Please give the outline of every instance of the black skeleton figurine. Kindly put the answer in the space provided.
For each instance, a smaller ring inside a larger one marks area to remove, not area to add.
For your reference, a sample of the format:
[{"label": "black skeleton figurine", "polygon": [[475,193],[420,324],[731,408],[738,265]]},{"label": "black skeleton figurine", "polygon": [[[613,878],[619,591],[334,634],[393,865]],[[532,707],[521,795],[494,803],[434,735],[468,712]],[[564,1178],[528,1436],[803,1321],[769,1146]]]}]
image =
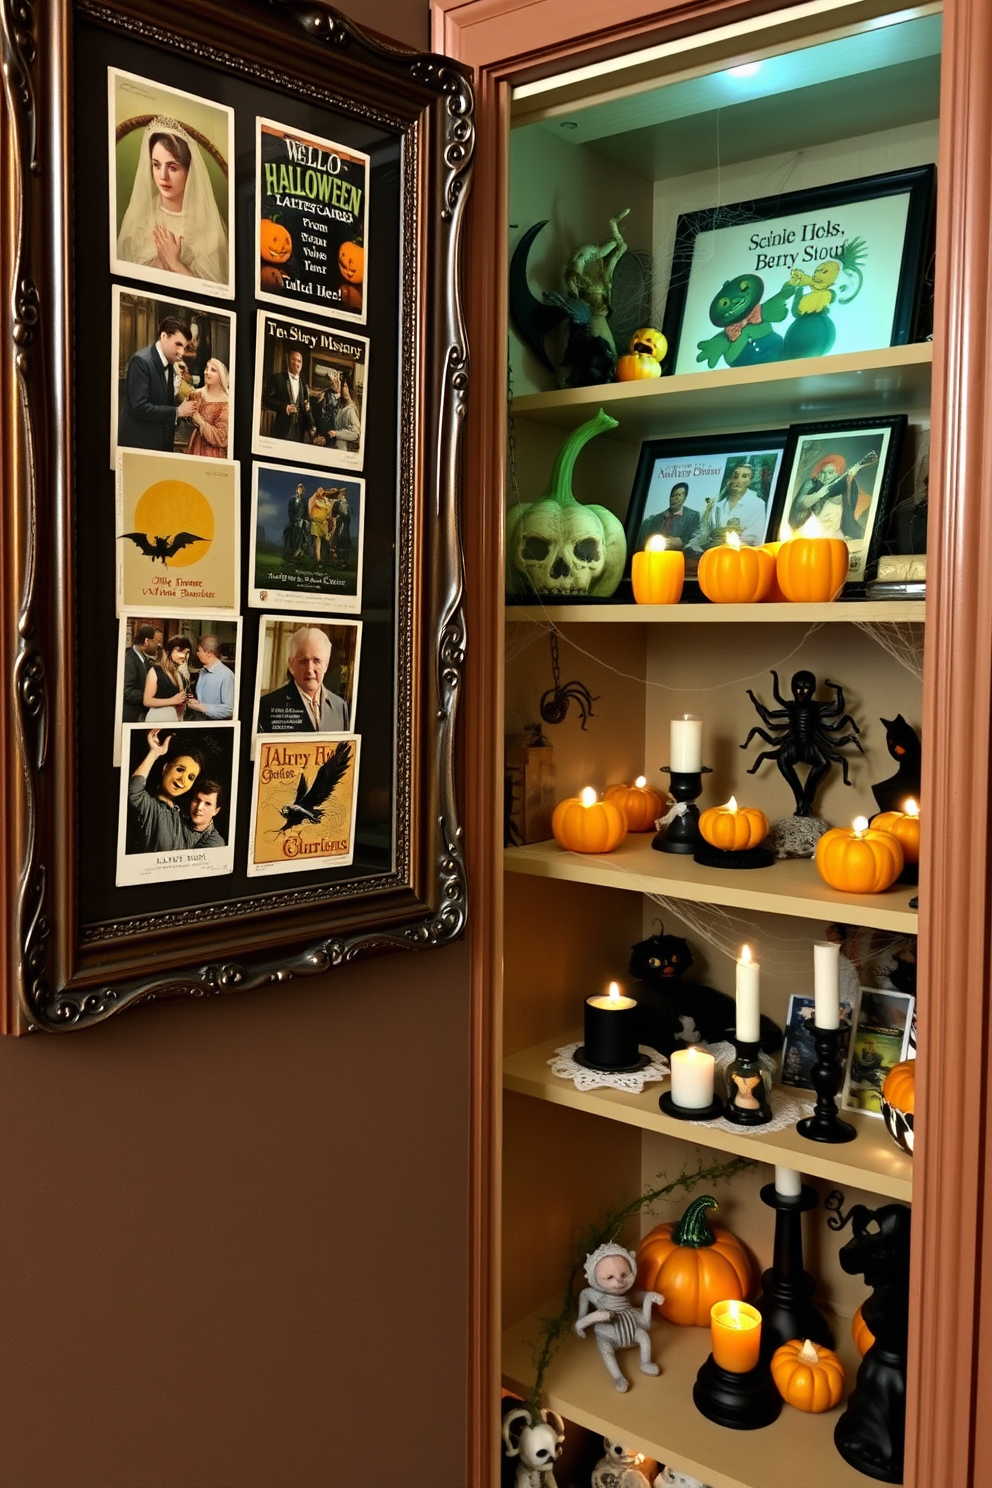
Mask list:
[{"label": "black skeleton figurine", "polygon": [[[834,689],[836,696],[832,702],[816,702],[817,679],[811,671],[803,670],[794,674],[791,681],[792,701],[781,696],[777,671],[772,670],[774,699],[781,707],[769,710],[748,688],[748,695],[762,720],[774,732],[770,733],[760,726],[753,727],[741,747],[746,749],[756,735],[773,747],[761,752],[747,772],[753,775],[764,761],[772,759],[791,788],[796,802],[795,817],[811,817],[817,790],[830,769],[831,761],[842,764],[844,785],[850,785],[847,760],[839,751],[842,746],[851,745],[864,752],[858,737],[861,729],[846,711],[842,686],[827,680],[825,685]],[[805,782],[801,782],[796,770],[798,763],[810,766]],[[854,731],[840,735],[845,726]]]}]

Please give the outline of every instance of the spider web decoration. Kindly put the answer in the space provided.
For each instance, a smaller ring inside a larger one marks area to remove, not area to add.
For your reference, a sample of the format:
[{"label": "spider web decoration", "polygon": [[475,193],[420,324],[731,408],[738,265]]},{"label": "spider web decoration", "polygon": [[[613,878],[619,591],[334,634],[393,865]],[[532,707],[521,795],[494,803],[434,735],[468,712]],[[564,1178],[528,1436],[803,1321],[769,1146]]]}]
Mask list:
[{"label": "spider web decoration", "polygon": [[[755,921],[720,906],[673,899],[662,895],[645,895],[662,910],[666,916],[680,920],[697,939],[735,962],[744,943],[760,948],[755,959],[774,965],[775,973],[795,981],[797,991],[813,980],[810,934],[782,935],[771,933],[764,923],[760,928]],[[886,970],[898,952],[915,943],[915,936],[890,934],[861,927],[853,927],[845,948],[857,968],[860,984],[868,986],[885,986]]]},{"label": "spider web decoration", "polygon": [[875,622],[854,620],[854,624],[915,678],[921,681],[923,674],[924,626],[913,622]]}]

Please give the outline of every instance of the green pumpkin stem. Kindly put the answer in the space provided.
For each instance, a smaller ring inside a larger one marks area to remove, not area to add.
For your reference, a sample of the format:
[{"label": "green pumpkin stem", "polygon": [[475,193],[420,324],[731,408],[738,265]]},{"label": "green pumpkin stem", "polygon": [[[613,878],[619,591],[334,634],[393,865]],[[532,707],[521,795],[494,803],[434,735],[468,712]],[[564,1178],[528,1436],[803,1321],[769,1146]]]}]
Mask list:
[{"label": "green pumpkin stem", "polygon": [[716,1239],[710,1227],[707,1217],[707,1210],[719,1208],[718,1202],[712,1196],[704,1195],[691,1202],[672,1232],[672,1238],[677,1246],[698,1249],[713,1245]]},{"label": "green pumpkin stem", "polygon": [[595,417],[575,430],[567,437],[558,454],[552,473],[549,489],[544,499],[552,499],[563,505],[574,501],[571,482],[573,470],[578,454],[587,442],[600,433],[618,426],[617,422],[601,408]]}]

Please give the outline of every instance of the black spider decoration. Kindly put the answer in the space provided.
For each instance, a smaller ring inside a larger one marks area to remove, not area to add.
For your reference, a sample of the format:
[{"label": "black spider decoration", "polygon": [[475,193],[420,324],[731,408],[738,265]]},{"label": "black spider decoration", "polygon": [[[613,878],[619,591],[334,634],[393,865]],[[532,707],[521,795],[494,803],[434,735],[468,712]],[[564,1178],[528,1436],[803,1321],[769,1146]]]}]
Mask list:
[{"label": "black spider decoration", "polygon": [[566,718],[570,702],[575,699],[579,707],[582,729],[585,730],[588,718],[595,716],[592,705],[598,699],[598,695],[593,695],[578,679],[562,685],[560,676],[557,633],[552,630],[550,640],[554,686],[542,695],[539,706],[540,717],[548,724],[559,724]]},{"label": "black spider decoration", "polygon": [[[773,759],[793,792],[796,803],[795,816],[811,816],[816,793],[834,761],[841,763],[844,785],[850,785],[847,760],[839,751],[843,745],[853,745],[864,754],[859,738],[860,728],[846,711],[842,686],[827,680],[825,685],[834,689],[836,696],[832,702],[816,702],[817,679],[812,672],[804,670],[794,674],[791,681],[792,701],[782,698],[777,672],[772,670],[774,699],[781,705],[779,709],[767,709],[748,688],[748,695],[762,720],[774,731],[774,736],[758,725],[753,727],[741,747],[746,749],[756,735],[773,747],[760,753],[747,772],[752,775],[765,760]],[[810,767],[804,784],[795,769],[799,763]],[[839,735],[846,725],[854,732]]]}]

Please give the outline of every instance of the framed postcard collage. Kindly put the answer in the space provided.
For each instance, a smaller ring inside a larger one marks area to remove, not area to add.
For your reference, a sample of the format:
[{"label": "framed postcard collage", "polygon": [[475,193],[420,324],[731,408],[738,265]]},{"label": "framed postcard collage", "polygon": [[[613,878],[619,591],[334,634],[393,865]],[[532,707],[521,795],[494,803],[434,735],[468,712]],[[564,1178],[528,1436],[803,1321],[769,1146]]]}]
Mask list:
[{"label": "framed postcard collage", "polygon": [[[67,279],[60,287],[73,349],[67,370],[73,441],[66,474],[67,560],[48,632],[63,637],[72,744],[64,757],[78,856],[61,889],[64,986],[19,1015],[43,1026],[74,1026],[170,986],[196,991],[229,975],[238,986],[324,966],[373,944],[432,942],[458,932],[462,916],[443,915],[439,864],[456,833],[450,772],[454,672],[438,667],[443,628],[457,623],[460,584],[452,472],[464,377],[456,385],[422,329],[429,320],[456,352],[461,333],[455,262],[470,148],[436,171],[426,149],[449,151],[471,95],[458,73],[443,81],[413,53],[397,57],[328,11],[341,61],[287,9],[245,5],[235,46],[225,7],[178,4],[169,14],[137,4],[75,6],[68,51],[48,58],[49,76],[74,79],[64,152],[72,185]],[[59,400],[45,390],[31,431],[39,442]],[[123,983],[87,997],[67,990],[72,980]],[[235,973],[207,963],[236,945],[241,958]],[[441,579],[428,597],[413,554]],[[441,741],[441,778],[420,776]],[[41,560],[57,563],[56,528]]]}]

